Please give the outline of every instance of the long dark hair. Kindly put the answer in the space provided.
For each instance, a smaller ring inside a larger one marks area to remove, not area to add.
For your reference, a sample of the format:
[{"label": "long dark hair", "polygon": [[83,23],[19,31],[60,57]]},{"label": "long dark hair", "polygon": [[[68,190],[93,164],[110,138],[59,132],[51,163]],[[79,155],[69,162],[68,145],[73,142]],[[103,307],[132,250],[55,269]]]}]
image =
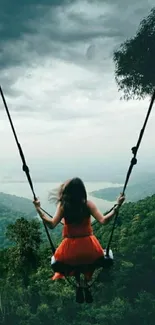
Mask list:
[{"label": "long dark hair", "polygon": [[67,181],[60,186],[57,198],[57,202],[60,202],[63,208],[64,213],[64,217],[67,222],[67,223],[74,224],[78,224],[82,222],[84,218],[88,218],[90,216],[90,212],[87,206],[87,193],[83,182],[79,177],[78,179],[77,177]]}]

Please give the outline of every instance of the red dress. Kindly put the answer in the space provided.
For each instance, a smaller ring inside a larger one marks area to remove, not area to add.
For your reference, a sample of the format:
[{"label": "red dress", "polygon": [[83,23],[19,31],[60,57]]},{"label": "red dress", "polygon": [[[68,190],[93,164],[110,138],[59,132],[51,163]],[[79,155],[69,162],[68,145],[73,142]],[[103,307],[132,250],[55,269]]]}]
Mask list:
[{"label": "red dress", "polygon": [[[104,255],[103,249],[97,239],[93,234],[91,223],[91,217],[84,219],[82,223],[78,225],[72,224],[67,224],[64,218],[64,225],[62,234],[64,239],[63,240],[57,249],[54,255],[55,259],[66,264],[72,265],[87,264],[91,264]],[[51,279],[55,280],[59,278],[64,278],[63,274],[57,273]],[[92,271],[90,276],[91,276],[93,272]]]}]

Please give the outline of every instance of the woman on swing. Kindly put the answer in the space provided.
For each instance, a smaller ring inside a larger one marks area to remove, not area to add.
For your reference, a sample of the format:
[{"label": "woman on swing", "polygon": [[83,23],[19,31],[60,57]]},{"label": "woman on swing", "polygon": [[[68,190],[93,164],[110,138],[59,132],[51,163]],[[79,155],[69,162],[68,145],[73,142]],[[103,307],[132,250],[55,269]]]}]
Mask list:
[{"label": "woman on swing", "polygon": [[[41,210],[39,200],[33,202],[39,215],[47,224],[51,228],[55,228],[62,220],[64,224],[63,229],[63,240],[60,245],[56,250],[54,256],[55,260],[71,265],[87,264],[91,264],[95,262],[98,258],[103,257],[104,253],[103,249],[97,239],[93,234],[91,223],[91,215],[101,224],[105,224],[109,219],[113,217],[117,208],[124,202],[125,198],[121,194],[117,201],[117,205],[113,209],[112,211],[105,215],[101,213],[93,202],[87,200],[87,193],[84,185],[81,179],[77,178],[72,178],[74,179],[69,180],[62,184],[58,193],[57,202],[57,208],[55,214],[53,218],[46,216]],[[54,280],[64,278],[64,275],[56,272],[52,278]],[[90,272],[84,275],[87,281],[91,280],[93,272]]]}]

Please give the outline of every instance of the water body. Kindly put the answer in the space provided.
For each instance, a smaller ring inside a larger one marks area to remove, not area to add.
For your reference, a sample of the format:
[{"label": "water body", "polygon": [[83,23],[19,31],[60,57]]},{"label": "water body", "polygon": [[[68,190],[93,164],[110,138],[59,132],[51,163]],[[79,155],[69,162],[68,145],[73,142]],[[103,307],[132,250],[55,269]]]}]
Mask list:
[{"label": "water body", "polygon": [[[93,197],[89,194],[93,191],[110,187],[118,187],[121,185],[119,184],[115,184],[107,182],[85,182],[86,189],[88,194],[88,199],[93,201],[97,205],[99,209],[103,212],[111,208],[114,203],[115,202],[109,202],[109,201]],[[51,214],[53,215],[55,211],[55,204],[53,203],[49,203],[48,200],[48,196],[49,192],[58,187],[62,183],[52,183],[54,182],[48,183],[40,183],[38,182],[34,184],[34,186],[36,195],[38,196],[41,202],[42,207],[46,210]],[[32,200],[32,194],[28,183],[26,182],[22,182],[24,183],[0,183],[0,192],[27,198],[31,200]]]}]

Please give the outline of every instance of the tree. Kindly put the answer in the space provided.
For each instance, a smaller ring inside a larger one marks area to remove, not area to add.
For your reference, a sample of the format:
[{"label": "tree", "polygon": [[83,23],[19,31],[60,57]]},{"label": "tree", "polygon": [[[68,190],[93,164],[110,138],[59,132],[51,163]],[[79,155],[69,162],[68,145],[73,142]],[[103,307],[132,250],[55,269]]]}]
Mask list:
[{"label": "tree", "polygon": [[152,94],[153,90],[155,86],[155,8],[153,8],[147,18],[143,19],[140,24],[136,36],[124,42],[117,51],[114,52],[115,72],[115,78],[118,85],[119,90],[123,90],[125,99],[137,98],[138,99],[144,98],[146,96]]},{"label": "tree", "polygon": [[36,220],[32,221],[29,221],[23,218],[16,220],[15,224],[11,224],[8,226],[6,236],[12,241],[16,243],[16,245],[8,249],[9,258],[8,259],[10,268],[13,272],[18,272],[22,277],[25,285],[27,285],[30,272],[33,270],[36,270],[39,260],[39,256],[38,251],[41,243],[41,239],[40,224]]}]

